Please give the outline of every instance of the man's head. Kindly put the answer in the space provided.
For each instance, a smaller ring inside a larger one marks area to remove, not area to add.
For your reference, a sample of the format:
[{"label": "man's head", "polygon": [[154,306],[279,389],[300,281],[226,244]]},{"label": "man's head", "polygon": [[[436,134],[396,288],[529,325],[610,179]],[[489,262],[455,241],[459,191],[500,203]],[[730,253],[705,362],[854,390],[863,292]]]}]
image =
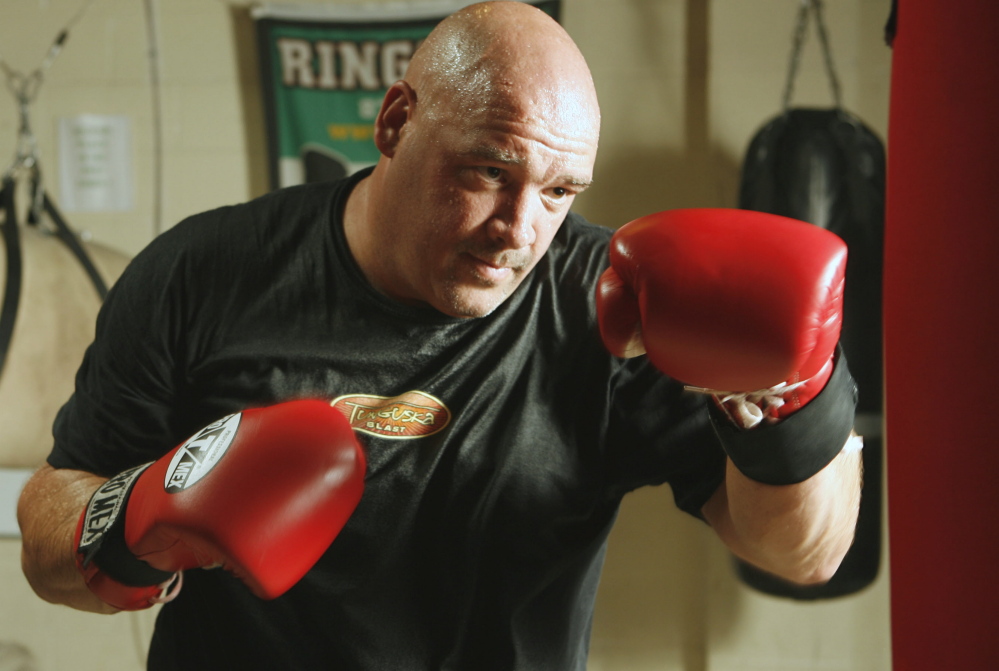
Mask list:
[{"label": "man's head", "polygon": [[581,54],[564,30],[542,11],[520,2],[490,2],[469,6],[441,22],[414,55],[404,80],[390,87],[375,124],[375,142],[383,155],[373,174],[359,190],[364,226],[353,227],[348,216],[348,241],[363,270],[377,288],[403,302],[428,304],[449,315],[468,317],[487,315],[511,294],[547,250],[575,195],[591,182],[599,132],[599,111],[590,73]]}]

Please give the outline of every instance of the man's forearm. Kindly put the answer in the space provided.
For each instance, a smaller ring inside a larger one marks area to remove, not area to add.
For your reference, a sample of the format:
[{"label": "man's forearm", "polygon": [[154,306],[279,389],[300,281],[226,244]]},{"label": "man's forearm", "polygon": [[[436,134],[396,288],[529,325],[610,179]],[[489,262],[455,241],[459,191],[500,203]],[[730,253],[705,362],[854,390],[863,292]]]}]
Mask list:
[{"label": "man's forearm", "polygon": [[86,586],[81,574],[76,568],[72,545],[78,520],[92,493],[105,479],[85,472],[65,469],[55,469],[45,464],[27,483],[18,503],[18,520],[22,534],[22,569],[33,590],[46,601],[66,605],[76,609],[102,613],[113,613],[117,610],[99,600]]},{"label": "man's forearm", "polygon": [[805,584],[823,583],[832,577],[853,541],[859,507],[862,464],[860,451],[843,451],[825,468],[804,482],[792,485],[766,485],[745,477],[729,460],[724,483],[704,507],[703,514],[733,553],[762,569],[794,582]]}]

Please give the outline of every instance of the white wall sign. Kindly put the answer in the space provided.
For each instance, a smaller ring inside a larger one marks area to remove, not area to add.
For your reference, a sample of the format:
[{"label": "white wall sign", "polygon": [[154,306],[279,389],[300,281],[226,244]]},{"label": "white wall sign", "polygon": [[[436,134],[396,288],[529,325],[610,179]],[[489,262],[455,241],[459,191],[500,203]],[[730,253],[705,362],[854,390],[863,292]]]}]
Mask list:
[{"label": "white wall sign", "polygon": [[25,483],[34,471],[30,469],[18,469],[0,468],[0,538],[9,537],[20,537],[20,533],[16,518],[17,501]]},{"label": "white wall sign", "polygon": [[85,114],[59,119],[60,208],[69,212],[125,211],[133,209],[135,199],[132,160],[130,122],[127,116]]}]

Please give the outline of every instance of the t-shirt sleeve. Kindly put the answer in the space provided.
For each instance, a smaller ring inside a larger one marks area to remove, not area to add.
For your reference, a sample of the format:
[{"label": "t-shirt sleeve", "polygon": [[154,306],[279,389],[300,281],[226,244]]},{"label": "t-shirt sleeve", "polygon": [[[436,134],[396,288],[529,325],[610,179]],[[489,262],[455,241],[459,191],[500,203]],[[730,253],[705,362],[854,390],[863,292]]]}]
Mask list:
[{"label": "t-shirt sleeve", "polygon": [[53,426],[54,445],[47,462],[55,468],[72,468],[110,476],[129,466],[155,459],[173,447],[176,437],[175,416],[178,398],[181,392],[175,360],[183,348],[183,305],[182,268],[184,261],[176,243],[177,235],[168,231],[134,259],[110,291],[98,315],[94,340],[88,348],[76,375],[74,393],[58,413]]},{"label": "t-shirt sleeve", "polygon": [[670,485],[677,507],[700,519],[702,507],[724,480],[726,457],[711,423],[705,396],[684,391],[682,384],[660,373],[643,357],[621,361],[612,383],[610,412],[607,437],[611,470],[622,494],[643,486],[666,484]]},{"label": "t-shirt sleeve", "polygon": [[[607,387],[601,410],[606,413],[603,431],[610,494],[616,498],[643,486],[670,485],[678,508],[701,518],[700,509],[723,481],[726,457],[711,423],[705,396],[684,391],[682,384],[662,374],[652,366],[644,356],[630,359],[619,359],[611,356],[599,341],[588,363]],[[573,216],[568,231],[574,238],[565,244],[570,260],[566,267],[582,267],[581,276],[566,283],[585,286],[586,309],[578,311],[586,321],[587,333],[597,333],[594,292],[598,279],[608,265],[607,247],[611,231],[593,225],[578,216]]]}]

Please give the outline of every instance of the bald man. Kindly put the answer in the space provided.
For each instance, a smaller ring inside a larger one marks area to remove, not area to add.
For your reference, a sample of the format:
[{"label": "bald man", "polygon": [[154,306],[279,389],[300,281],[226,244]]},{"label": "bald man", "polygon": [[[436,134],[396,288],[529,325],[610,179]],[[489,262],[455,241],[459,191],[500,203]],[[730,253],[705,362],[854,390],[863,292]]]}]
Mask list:
[{"label": "bald man", "polygon": [[706,401],[652,368],[643,358],[624,360],[609,355],[595,333],[594,288],[606,262],[610,230],[587,223],[569,210],[575,196],[591,184],[601,117],[584,57],[559,25],[533,7],[513,1],[470,5],[442,22],[415,53],[405,78],[390,87],[374,125],[378,164],[340,182],[291,187],[250,202],[194,216],[161,236],[139,255],[108,298],[72,395],[55,422],[55,448],[20,500],[25,573],[39,596],[98,613],[114,610],[88,590],[75,564],[74,528],[95,487],[127,468],[156,459],[203,426],[228,413],[302,397],[327,399],[350,420],[368,458],[365,489],[355,513],[314,568],[282,597],[261,601],[226,570],[189,570],[178,597],[161,608],[150,652],[149,669],[585,669],[592,609],[608,534],[623,496],[641,486],[670,484],[678,507],[707,521],[733,550],[773,572],[807,583],[828,579],[849,546],[856,513],[857,459],[846,454],[801,485],[770,487],[747,479],[728,462],[709,420]]}]

